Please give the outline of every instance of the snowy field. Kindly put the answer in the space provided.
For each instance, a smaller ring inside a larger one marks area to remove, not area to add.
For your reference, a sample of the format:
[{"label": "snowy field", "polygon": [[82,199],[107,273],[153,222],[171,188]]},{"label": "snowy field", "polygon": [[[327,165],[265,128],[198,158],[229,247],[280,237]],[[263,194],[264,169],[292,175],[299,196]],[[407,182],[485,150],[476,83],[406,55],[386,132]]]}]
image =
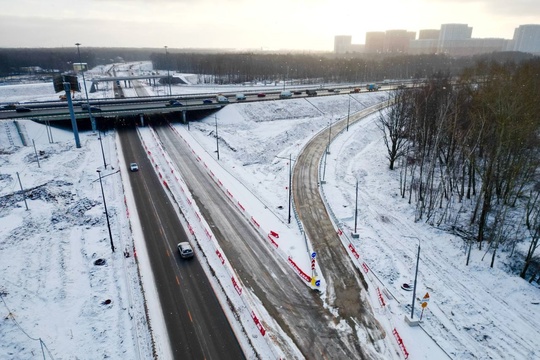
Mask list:
[{"label": "snowy field", "polygon": [[[81,135],[82,149],[76,149],[71,133],[52,128],[52,138],[44,126],[21,121],[29,139],[34,140],[39,157],[39,165],[32,146],[23,147],[11,122],[0,123],[0,256],[2,325],[0,329],[0,359],[50,358],[58,359],[79,358],[144,359],[152,357],[152,348],[138,275],[148,278],[147,267],[124,255],[140,240],[136,216],[126,208],[130,195],[115,132],[102,136],[108,168],[104,170],[98,136],[89,132]],[[400,350],[391,330],[397,330],[411,359],[539,359],[540,289],[508,272],[509,254],[501,251],[493,269],[482,258],[485,253],[473,249],[471,265],[465,266],[465,245],[462,240],[422,223],[414,223],[414,208],[398,195],[399,171],[389,172],[381,134],[376,125],[375,115],[352,126],[332,142],[329,155],[322,164],[326,183],[321,187],[335,222],[359,254],[358,265],[366,264],[370,295],[379,290],[382,297],[372,296],[372,306],[399,354]],[[210,118],[186,126],[175,125],[176,131],[205,157],[216,174],[228,174],[247,204],[263,203],[267,212],[262,221],[278,221],[283,231],[299,234],[293,225],[287,227],[288,175],[287,157],[295,158],[309,139],[322,129],[347,116],[349,101],[352,113],[384,100],[385,93],[362,94],[229,105]],[[58,99],[50,83],[0,87],[0,99],[7,102]],[[412,293],[400,288],[414,278],[418,245],[421,245],[415,318],[422,316],[422,327],[409,327],[403,319],[411,310]],[[97,168],[110,176],[102,178],[116,252],[111,253]],[[359,184],[358,240],[349,237],[354,227],[355,189],[356,180]],[[172,86],[175,94],[216,91],[198,86]],[[214,161],[216,145],[213,131],[217,120],[219,128],[220,162]],[[285,251],[292,253],[306,251],[299,236]],[[157,312],[150,295],[150,322],[159,324]],[[166,358],[167,350],[160,347],[160,328],[156,325],[158,353]],[[420,299],[428,292],[431,299],[421,315]],[[141,134],[147,142],[153,137],[145,131]],[[21,187],[27,190],[25,201],[19,191]],[[105,259],[105,265],[94,265],[97,259]],[[107,97],[105,91],[91,96]],[[147,92],[155,94],[154,89],[148,85]],[[264,316],[264,309],[255,309]]]}]

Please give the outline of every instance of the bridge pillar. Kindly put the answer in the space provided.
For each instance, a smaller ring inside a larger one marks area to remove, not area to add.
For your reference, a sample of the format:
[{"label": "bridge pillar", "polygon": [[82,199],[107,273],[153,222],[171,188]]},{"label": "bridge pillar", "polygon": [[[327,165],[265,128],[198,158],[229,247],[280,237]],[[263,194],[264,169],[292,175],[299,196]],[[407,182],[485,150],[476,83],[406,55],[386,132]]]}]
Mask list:
[{"label": "bridge pillar", "polygon": [[75,140],[76,148],[81,148],[77,124],[73,108],[73,105],[71,97],[71,91],[70,84],[69,82],[65,82],[63,83],[66,96],[66,98],[68,102],[68,105],[70,114],[71,122]]},{"label": "bridge pillar", "polygon": [[141,127],[144,127],[144,116],[142,113],[138,115],[140,115],[140,117]]},{"label": "bridge pillar", "polygon": [[188,123],[186,115],[187,111],[185,110],[183,110],[182,113],[182,122],[185,123],[183,124]]}]

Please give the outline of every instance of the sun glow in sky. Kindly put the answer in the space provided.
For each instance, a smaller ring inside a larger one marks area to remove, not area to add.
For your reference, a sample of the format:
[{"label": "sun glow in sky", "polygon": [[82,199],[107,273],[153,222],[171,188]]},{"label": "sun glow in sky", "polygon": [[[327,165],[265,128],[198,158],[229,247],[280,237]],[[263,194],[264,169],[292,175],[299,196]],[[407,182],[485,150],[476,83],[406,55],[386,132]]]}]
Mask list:
[{"label": "sun glow in sky", "polygon": [[399,29],[417,32],[421,29],[439,29],[442,23],[463,23],[473,27],[472,36],[480,38],[493,37],[512,39],[515,27],[525,24],[540,24],[540,0],[534,0],[345,0],[116,0],[0,0],[0,47],[55,47],[72,46],[77,42],[94,47],[162,47],[166,45],[170,48],[214,48],[244,50],[248,49],[279,50],[332,51],[334,35],[352,35],[354,44],[364,44],[366,32]]}]

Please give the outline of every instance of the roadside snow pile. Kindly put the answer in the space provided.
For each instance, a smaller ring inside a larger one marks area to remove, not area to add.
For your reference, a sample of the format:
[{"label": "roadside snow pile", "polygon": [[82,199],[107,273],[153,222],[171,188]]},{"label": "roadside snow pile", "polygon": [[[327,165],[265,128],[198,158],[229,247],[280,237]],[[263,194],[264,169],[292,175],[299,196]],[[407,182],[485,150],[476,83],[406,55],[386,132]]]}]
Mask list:
[{"label": "roadside snow pile", "polygon": [[[54,358],[110,358],[119,359],[136,358],[142,344],[147,354],[151,353],[149,342],[143,330],[139,334],[144,340],[136,339],[134,327],[144,328],[145,317],[141,294],[132,293],[138,285],[134,260],[124,258],[122,251],[112,253],[103,210],[103,201],[96,171],[99,166],[99,143],[95,134],[81,134],[82,148],[76,149],[71,134],[53,128],[58,143],[50,144],[39,137],[44,131],[44,126],[26,121],[31,138],[35,139],[40,157],[39,168],[33,147],[13,147],[0,154],[0,269],[2,276],[0,285],[2,317],[0,324],[0,359]],[[114,238],[119,249],[129,245],[129,232],[126,218],[116,214],[125,214],[120,174],[103,179]],[[106,260],[104,267],[93,264],[98,259]],[[105,141],[114,139],[106,135]]]}]

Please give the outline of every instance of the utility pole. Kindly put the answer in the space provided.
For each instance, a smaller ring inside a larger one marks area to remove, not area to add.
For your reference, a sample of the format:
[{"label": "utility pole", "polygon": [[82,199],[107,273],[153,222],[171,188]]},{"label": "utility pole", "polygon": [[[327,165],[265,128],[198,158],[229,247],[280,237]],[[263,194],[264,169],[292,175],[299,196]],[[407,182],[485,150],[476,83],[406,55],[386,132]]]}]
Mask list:
[{"label": "utility pole", "polygon": [[113,242],[112,234],[110,224],[107,208],[106,203],[103,186],[102,183],[101,170],[97,170],[97,171],[99,175],[99,179],[102,195],[107,224],[109,235],[111,248],[112,252],[115,252],[115,248]]},{"label": "utility pole", "polygon": [[91,121],[92,131],[95,132],[96,130],[96,123],[91,111],[88,95],[83,66],[82,64],[80,50],[79,46],[81,45],[80,43],[76,43],[78,54],[79,62],[79,66],[80,66],[83,79],[83,83],[85,91],[87,107],[88,113]]},{"label": "utility pole", "polygon": [[348,132],[349,128],[350,111],[350,105],[351,97],[349,93],[348,95],[348,107],[347,124],[346,129]]},{"label": "utility pole", "polygon": [[167,46],[165,46],[166,55],[166,59],[167,75],[168,75],[167,78],[169,89],[169,96],[172,96],[171,81],[169,70],[168,53]]},{"label": "utility pole", "polygon": [[218,130],[217,115],[215,115],[215,119],[216,137],[216,144],[217,160],[219,160],[219,145]]}]

